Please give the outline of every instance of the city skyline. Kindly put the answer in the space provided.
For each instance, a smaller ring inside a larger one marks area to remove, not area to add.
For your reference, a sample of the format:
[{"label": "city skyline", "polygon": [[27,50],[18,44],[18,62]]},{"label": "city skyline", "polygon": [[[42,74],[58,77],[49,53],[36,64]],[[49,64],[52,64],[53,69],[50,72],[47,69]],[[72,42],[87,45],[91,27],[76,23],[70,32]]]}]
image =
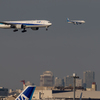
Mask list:
[{"label": "city skyline", "polygon": [[[67,75],[66,77],[60,78],[57,76],[52,75],[55,74],[50,71],[46,71],[42,73],[44,74],[42,75],[40,75],[40,86],[65,86],[63,87],[69,86],[73,86],[73,79],[72,75]],[[91,88],[93,82],[94,83],[95,82],[96,84],[95,79],[95,73],[96,72],[92,71],[88,70],[90,71],[83,71],[83,76],[81,79],[79,75],[78,77],[80,78],[76,79],[76,86],[80,86],[86,88],[84,89],[89,88]],[[75,74],[77,75],[76,72]]]},{"label": "city skyline", "polygon": [[[45,78],[45,77],[47,78],[45,74],[52,74],[52,77],[55,77],[53,78],[53,82],[52,85],[50,85],[52,83],[48,84],[48,87],[49,85],[51,86],[56,86],[55,83],[56,82],[55,79],[60,79],[60,81],[57,82],[61,82],[62,81],[62,83],[61,83],[60,85],[62,86],[65,86],[66,87],[66,86],[73,86],[73,78],[72,75],[66,75],[67,76],[62,78],[61,77],[53,76],[53,72],[50,71],[45,71],[43,72],[43,75],[40,75],[40,79],[38,84],[40,84],[40,85],[34,84],[33,81],[30,81],[30,80],[27,81],[26,80],[24,80],[25,81],[25,85],[27,86],[27,85],[32,85],[33,84],[33,85],[42,86],[43,83],[41,83],[41,80],[43,80],[42,78]],[[87,70],[87,71],[83,71],[83,77],[81,79],[80,76],[78,75],[79,76],[79,79],[76,79],[76,86],[79,86],[79,85],[84,87],[83,85],[85,84],[83,84],[84,82],[82,81],[82,83],[80,83],[81,80],[83,80],[84,77],[84,72],[92,72],[95,73],[95,72],[89,70],[89,71]],[[19,81],[19,82],[22,82],[22,83],[19,83],[22,84],[21,86],[22,86],[21,90],[23,88],[23,82],[22,81]],[[65,78],[69,78],[67,79],[67,83],[65,82]],[[92,84],[91,85],[90,87],[87,87],[87,88],[91,88]],[[9,88],[9,89],[13,89],[13,88]],[[44,83],[46,80],[44,80]],[[43,86],[46,86],[45,84]],[[97,83],[94,81],[92,83],[94,82]],[[49,79],[50,81],[51,79]],[[71,81],[70,79],[72,79]],[[61,85],[61,84],[63,84],[63,85]],[[79,84],[82,84],[82,85]],[[80,82],[78,83],[78,82]],[[48,76],[48,75],[47,75]],[[69,80],[69,81],[68,80]],[[64,82],[64,83],[63,83]],[[59,83],[58,83],[59,84]],[[3,87],[3,86],[2,86]],[[6,88],[7,88],[7,87]],[[17,88],[18,89],[18,88]],[[20,88],[19,89],[20,89]]]}]

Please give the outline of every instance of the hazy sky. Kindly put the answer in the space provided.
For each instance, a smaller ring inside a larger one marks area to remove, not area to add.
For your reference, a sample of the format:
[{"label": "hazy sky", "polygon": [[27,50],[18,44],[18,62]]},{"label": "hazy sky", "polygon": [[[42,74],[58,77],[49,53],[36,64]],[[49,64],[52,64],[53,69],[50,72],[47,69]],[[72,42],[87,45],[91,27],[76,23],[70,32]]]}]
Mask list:
[{"label": "hazy sky", "polygon": [[[98,90],[100,90],[100,0],[0,0],[0,21],[9,20],[34,20],[38,19],[43,20],[48,20],[53,23],[52,24],[52,25],[47,32],[45,28],[41,28],[37,31],[34,31],[30,29],[28,29],[26,33],[21,33],[21,30],[15,33],[14,34],[13,29],[0,29],[0,86],[4,86],[3,87],[16,89],[17,88],[22,88],[22,83],[19,81],[25,79],[23,80],[29,81],[36,84],[37,85],[39,85],[40,75],[44,73],[43,72],[48,70],[53,72],[55,77],[58,77],[63,78],[68,75],[72,75],[73,72],[75,72],[81,77],[79,78],[83,78],[83,71],[90,70],[95,72],[96,76],[96,80],[95,80],[97,84]],[[86,23],[81,25],[78,25],[68,24],[66,20],[67,16],[71,19],[82,19],[86,21]]]}]

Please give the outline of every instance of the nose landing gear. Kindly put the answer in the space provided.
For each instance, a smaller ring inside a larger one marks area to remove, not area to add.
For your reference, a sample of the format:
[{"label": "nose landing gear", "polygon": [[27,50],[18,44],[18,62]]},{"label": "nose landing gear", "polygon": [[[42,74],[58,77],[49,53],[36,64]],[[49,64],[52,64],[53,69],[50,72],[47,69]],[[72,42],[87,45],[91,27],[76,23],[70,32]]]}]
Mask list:
[{"label": "nose landing gear", "polygon": [[46,26],[46,31],[48,31],[48,26]]}]

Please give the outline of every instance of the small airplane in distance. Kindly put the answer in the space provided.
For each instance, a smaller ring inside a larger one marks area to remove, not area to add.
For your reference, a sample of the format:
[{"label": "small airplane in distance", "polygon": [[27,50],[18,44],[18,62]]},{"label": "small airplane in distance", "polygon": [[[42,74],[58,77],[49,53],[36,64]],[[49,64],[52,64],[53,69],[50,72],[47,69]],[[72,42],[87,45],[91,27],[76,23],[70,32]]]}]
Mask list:
[{"label": "small airplane in distance", "polygon": [[27,86],[19,95],[15,100],[31,100],[36,87],[34,86]]},{"label": "small airplane in distance", "polygon": [[69,18],[67,18],[67,22],[69,23],[73,23],[74,25],[76,24],[79,25],[77,24],[82,24],[86,22],[83,20],[69,20]]},{"label": "small airplane in distance", "polygon": [[31,28],[33,30],[38,30],[40,28],[45,27],[47,31],[49,29],[47,28],[53,24],[49,22],[51,21],[43,20],[27,20],[25,21],[0,21],[0,28],[6,28],[4,29],[14,28],[13,32],[19,31],[17,30],[19,29],[23,29],[22,32],[26,32],[27,31],[26,28]]}]

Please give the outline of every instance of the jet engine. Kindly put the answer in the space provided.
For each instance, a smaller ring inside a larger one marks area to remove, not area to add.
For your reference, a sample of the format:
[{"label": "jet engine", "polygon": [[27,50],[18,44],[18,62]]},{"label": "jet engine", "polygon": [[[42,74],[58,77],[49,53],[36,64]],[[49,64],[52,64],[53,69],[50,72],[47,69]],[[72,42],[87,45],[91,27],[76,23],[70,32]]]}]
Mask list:
[{"label": "jet engine", "polygon": [[33,27],[30,29],[34,30],[38,30],[40,28],[38,27]]},{"label": "jet engine", "polygon": [[22,29],[24,29],[26,26],[22,24],[17,24],[15,25],[11,25],[11,28]]},{"label": "jet engine", "polygon": [[16,26],[15,24],[16,29],[21,29],[22,27],[22,25],[21,24],[17,24]]}]

